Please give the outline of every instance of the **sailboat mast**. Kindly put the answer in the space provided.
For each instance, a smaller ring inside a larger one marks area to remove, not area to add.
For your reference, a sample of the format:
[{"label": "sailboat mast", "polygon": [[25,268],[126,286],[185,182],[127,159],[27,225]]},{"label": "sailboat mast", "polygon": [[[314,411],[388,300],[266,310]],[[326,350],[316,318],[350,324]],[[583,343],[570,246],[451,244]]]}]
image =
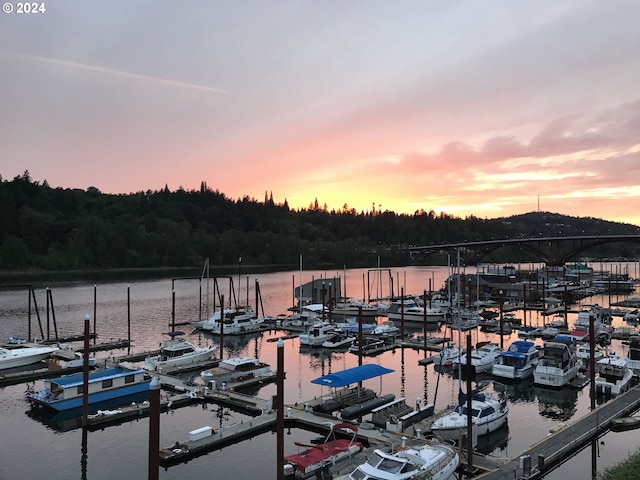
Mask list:
[{"label": "sailboat mast", "polygon": [[[457,297],[457,303],[456,307],[457,311],[458,333],[458,347],[460,350],[460,357],[462,353],[461,350],[461,326],[460,293],[461,289],[460,268],[460,250],[458,247],[457,252],[457,263],[456,267],[457,271],[457,276],[456,280],[457,286],[456,299]],[[462,367],[461,362],[458,362],[458,371],[459,377],[461,380],[461,369]],[[467,355],[469,355],[472,353],[468,350]]]}]

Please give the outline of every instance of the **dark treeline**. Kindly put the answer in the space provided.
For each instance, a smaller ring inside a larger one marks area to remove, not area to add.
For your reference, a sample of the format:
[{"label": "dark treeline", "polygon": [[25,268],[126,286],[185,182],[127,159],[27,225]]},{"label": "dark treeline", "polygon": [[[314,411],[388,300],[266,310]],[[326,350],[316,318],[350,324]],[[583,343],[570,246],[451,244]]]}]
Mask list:
[{"label": "dark treeline", "polygon": [[[578,218],[539,212],[498,219],[462,218],[420,210],[411,215],[382,211],[358,212],[346,205],[338,211],[319,207],[317,201],[307,209],[293,210],[286,204],[275,204],[267,193],[263,202],[248,197],[233,200],[202,182],[200,190],[168,189],[117,195],[104,194],[92,186],[86,190],[53,188],[46,182],[35,181],[26,172],[10,181],[0,179],[0,269],[5,271],[28,270],[91,270],[100,269],[193,267],[202,264],[204,258],[209,258],[212,265],[237,265],[240,257],[243,265],[280,265],[286,268],[295,267],[302,253],[305,265],[376,266],[379,258],[384,266],[407,265],[416,262],[409,257],[407,246],[536,236],[619,234],[637,234],[640,229],[636,226],[588,218]],[[637,246],[617,244],[602,247],[588,256],[637,256]],[[530,261],[522,253],[502,250],[488,261]],[[442,264],[443,259],[431,257],[426,261]]]}]

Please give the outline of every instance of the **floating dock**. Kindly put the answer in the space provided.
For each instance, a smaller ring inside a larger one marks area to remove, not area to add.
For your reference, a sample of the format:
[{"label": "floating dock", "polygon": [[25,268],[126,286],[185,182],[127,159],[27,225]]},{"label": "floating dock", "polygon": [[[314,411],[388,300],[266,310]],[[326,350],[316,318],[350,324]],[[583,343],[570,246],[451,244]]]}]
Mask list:
[{"label": "floating dock", "polygon": [[533,479],[541,479],[547,471],[570,457],[583,448],[591,441],[610,428],[613,419],[629,415],[640,408],[640,386],[636,386],[625,393],[618,396],[598,407],[581,419],[564,427],[532,446],[521,454],[490,472],[478,476],[473,478],[485,480],[515,479],[514,472],[521,472],[520,458],[525,457],[531,460],[531,470],[526,478]]}]

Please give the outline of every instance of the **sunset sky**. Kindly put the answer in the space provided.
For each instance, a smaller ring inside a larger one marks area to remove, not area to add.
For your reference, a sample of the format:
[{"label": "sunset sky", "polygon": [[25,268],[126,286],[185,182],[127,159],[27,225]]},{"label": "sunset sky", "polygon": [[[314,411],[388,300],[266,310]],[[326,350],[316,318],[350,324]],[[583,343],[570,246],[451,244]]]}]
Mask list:
[{"label": "sunset sky", "polygon": [[636,0],[437,1],[427,0],[224,0],[178,2],[159,0],[46,0],[44,13],[0,13],[0,175],[7,181],[28,170],[34,180],[65,188],[95,187],[106,193],[127,193],[168,188],[198,189],[202,181],[231,198],[249,197],[262,201],[266,192],[293,208],[306,208],[316,200],[330,209],[387,210],[405,214],[421,210],[491,218],[540,210],[576,216],[587,216],[640,225],[640,3]]}]

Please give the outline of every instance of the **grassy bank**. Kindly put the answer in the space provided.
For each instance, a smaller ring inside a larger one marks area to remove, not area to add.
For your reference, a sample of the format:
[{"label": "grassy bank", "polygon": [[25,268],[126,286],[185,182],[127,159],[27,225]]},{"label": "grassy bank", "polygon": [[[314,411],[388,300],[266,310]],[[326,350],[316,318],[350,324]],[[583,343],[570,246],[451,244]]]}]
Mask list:
[{"label": "grassy bank", "polygon": [[614,466],[607,469],[598,475],[598,480],[636,480],[640,479],[640,449],[634,454],[630,455],[628,459]]}]

